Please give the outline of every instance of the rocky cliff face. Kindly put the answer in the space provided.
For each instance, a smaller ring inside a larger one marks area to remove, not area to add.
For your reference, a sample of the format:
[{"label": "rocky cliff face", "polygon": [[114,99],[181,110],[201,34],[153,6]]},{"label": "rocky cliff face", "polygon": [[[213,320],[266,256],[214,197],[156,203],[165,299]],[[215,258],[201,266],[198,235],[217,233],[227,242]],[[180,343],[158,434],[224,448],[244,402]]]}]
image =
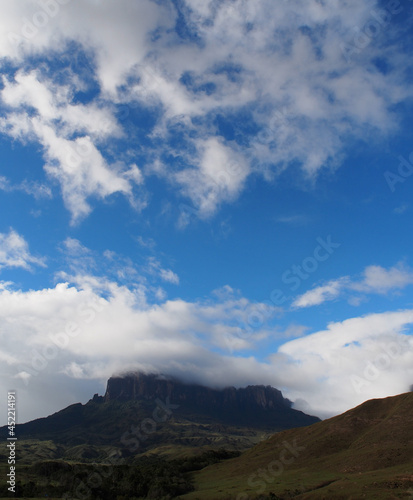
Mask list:
[{"label": "rocky cliff face", "polygon": [[141,373],[137,373],[121,377],[113,377],[109,379],[104,400],[105,402],[116,400],[121,401],[141,399],[168,399],[175,404],[187,405],[201,409],[232,410],[251,410],[255,409],[272,410],[285,410],[291,408],[291,402],[283,397],[280,391],[270,386],[250,386],[238,389],[231,387],[220,390],[210,388],[194,384],[185,384],[174,379],[152,374],[148,375]]},{"label": "rocky cliff face", "polygon": [[[307,415],[292,408],[289,400],[284,398],[279,390],[268,386],[250,386],[238,389],[231,387],[219,390],[194,384],[186,384],[170,377],[135,373],[120,377],[113,377],[108,380],[105,396],[95,395],[88,403],[72,405],[48,417],[18,425],[19,436],[31,439],[52,440],[57,443],[73,446],[84,444],[120,446],[124,448],[132,440],[139,440],[139,451],[166,446],[196,449],[201,446],[234,449],[244,449],[254,444],[262,432],[271,433],[295,427],[308,426],[320,420],[316,417]],[[146,433],[144,423],[149,421],[156,426],[156,432]],[[7,435],[7,427],[0,428],[0,437]]]}]

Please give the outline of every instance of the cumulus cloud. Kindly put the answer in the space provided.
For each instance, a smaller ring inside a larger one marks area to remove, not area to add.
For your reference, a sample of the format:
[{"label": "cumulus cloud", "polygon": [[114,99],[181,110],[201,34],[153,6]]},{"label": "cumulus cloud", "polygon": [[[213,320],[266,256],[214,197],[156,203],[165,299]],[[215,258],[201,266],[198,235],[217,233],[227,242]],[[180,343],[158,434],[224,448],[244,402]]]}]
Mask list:
[{"label": "cumulus cloud", "polygon": [[[347,141],[377,139],[398,129],[397,111],[412,93],[405,68],[411,63],[395,32],[403,29],[403,7],[391,15],[392,20],[364,49],[350,50],[356,27],[363,28],[380,5],[377,0],[281,1],[267,0],[245,1],[186,0],[175,2],[115,0],[74,2],[25,0],[3,3],[0,24],[0,62],[2,69],[0,132],[9,139],[41,146],[47,183],[14,185],[0,177],[2,191],[23,190],[39,197],[51,196],[51,187],[56,183],[75,224],[91,214],[94,204],[122,195],[139,211],[148,204],[147,178],[154,174],[167,183],[183,208],[179,222],[183,228],[193,215],[203,219],[213,216],[223,204],[235,201],[252,180],[262,177],[271,183],[287,169],[301,170],[306,182],[312,184],[323,169],[340,167]],[[139,239],[140,246],[150,254],[137,263],[108,248],[102,255],[88,249],[76,238],[67,238],[60,248],[67,264],[54,287],[28,291],[16,290],[12,283],[0,283],[2,388],[11,382],[21,391],[20,412],[23,420],[55,411],[81,397],[86,398],[112,374],[129,368],[161,371],[211,385],[267,383],[283,390],[286,396],[308,404],[307,410],[322,415],[345,410],[367,398],[406,391],[412,379],[411,311],[387,312],[330,324],[325,330],[302,337],[308,330],[304,325],[277,326],[278,307],[252,302],[227,286],[213,293],[211,297],[192,301],[167,298],[163,283],[179,284],[179,275],[154,252],[154,241]],[[394,267],[368,266],[361,276],[336,278],[298,297],[293,306],[303,308],[347,295],[354,305],[370,293],[384,294],[401,290],[413,282],[413,271],[400,264]],[[45,265],[44,259],[32,255],[25,239],[13,230],[0,236],[0,268],[31,268]],[[275,338],[299,337],[263,354],[257,344]],[[301,221],[293,216],[278,219],[282,223],[296,223]],[[144,117],[145,127],[139,128],[134,117]],[[98,268],[105,277],[95,275]]]},{"label": "cumulus cloud", "polygon": [[26,240],[13,229],[10,229],[9,233],[0,233],[0,270],[3,268],[22,268],[31,271],[33,266],[37,266],[46,267],[45,259],[40,257],[36,257],[31,254],[29,250],[29,246]]},{"label": "cumulus cloud", "polygon": [[182,188],[183,193],[191,199],[199,213],[200,217],[207,217],[213,214],[222,202],[234,200],[239,194],[243,187],[249,173],[249,169],[243,157],[235,152],[216,138],[211,138],[197,144],[199,155],[192,160],[195,166],[176,173],[175,180]]},{"label": "cumulus cloud", "polygon": [[[155,370],[219,386],[230,383],[245,384],[252,378],[258,382],[263,371],[270,375],[269,367],[260,369],[255,359],[227,355],[228,347],[225,336],[238,338],[237,322],[251,305],[245,298],[234,298],[221,302],[209,300],[189,302],[178,299],[155,304],[148,303],[146,286],[141,285],[131,289],[95,276],[78,276],[76,284],[60,283],[53,288],[26,292],[13,289],[12,285],[4,284],[0,294],[0,304],[2,351],[5,364],[3,368],[7,378],[23,389],[33,383],[37,387],[43,381],[64,375],[81,380],[95,380],[101,384],[114,373],[128,369]],[[37,403],[30,396],[26,402],[27,413],[20,412],[23,419],[39,416],[47,409],[51,410],[50,397],[40,390],[36,395]],[[253,338],[248,343],[250,347],[255,342]]]},{"label": "cumulus cloud", "polygon": [[28,139],[38,141],[43,147],[46,161],[45,170],[49,176],[60,183],[64,200],[72,215],[73,224],[90,213],[91,209],[87,199],[93,196],[103,199],[117,192],[131,196],[133,183],[140,184],[142,179],[136,175],[140,171],[135,164],[129,168],[121,162],[109,164],[97,147],[97,143],[103,139],[121,135],[116,121],[108,110],[101,109],[94,104],[86,105],[71,103],[70,90],[68,86],[57,85],[44,79],[39,72],[33,71],[29,73],[17,72],[12,83],[3,77],[4,87],[0,94],[4,104],[12,109],[6,118],[0,118],[0,130],[14,138],[23,140]]},{"label": "cumulus cloud", "polygon": [[[377,265],[373,265],[366,267],[362,274],[361,279],[351,279],[348,277],[342,277],[338,279],[332,280],[323,285],[313,288],[295,299],[292,305],[297,308],[304,308],[322,304],[327,301],[337,299],[343,292],[359,292],[369,294],[386,294],[392,291],[400,291],[413,283],[413,270],[400,263],[388,269]],[[349,302],[355,305],[359,304],[363,297],[350,296]]]},{"label": "cumulus cloud", "polygon": [[[1,122],[1,130],[15,138],[36,141],[44,148],[47,173],[60,183],[65,202],[75,223],[91,212],[90,198],[104,199],[115,193],[122,193],[142,209],[147,202],[141,191],[137,201],[132,195],[133,186],[154,172],[148,166],[168,160],[168,165],[159,170],[180,194],[190,199],[200,217],[211,217],[223,202],[230,202],[239,196],[252,173],[271,180],[293,164],[299,164],[305,175],[313,180],[322,168],[335,168],[341,164],[343,150],[348,138],[370,139],[373,129],[379,136],[395,130],[397,119],[393,109],[409,95],[408,83],[397,69],[406,66],[405,56],[394,41],[385,48],[380,37],[372,39],[363,50],[356,49],[349,62],[347,47],[353,43],[354,26],[363,29],[379,6],[377,1],[322,2],[311,0],[302,5],[294,1],[275,3],[271,0],[214,2],[185,1],[178,4],[143,0],[136,4],[125,0],[98,3],[92,0],[65,3],[24,0],[5,5],[0,23],[0,57],[10,60],[14,69],[4,80],[1,98],[8,110]],[[138,172],[126,163],[109,161],[108,156],[121,136],[135,140],[112,112],[119,103],[130,111],[137,103],[155,114],[155,124],[145,133],[147,166]],[[378,55],[385,61],[399,61],[389,72],[382,72],[375,62]],[[381,34],[385,40],[399,27],[390,22]],[[92,85],[94,96],[82,102],[75,98],[81,91],[85,96]],[[232,162],[238,165],[237,173],[225,171],[225,165]],[[232,134],[230,138],[217,125],[217,117]],[[402,7],[390,14],[396,23],[403,11]],[[59,73],[54,66],[55,57],[61,59],[63,68]],[[42,69],[36,69],[33,58],[42,58]],[[243,117],[252,125],[247,130]]]},{"label": "cumulus cloud", "polygon": [[413,322],[413,310],[380,313],[329,324],[326,329],[284,344],[272,358],[273,363],[281,362],[285,371],[281,375],[293,400],[300,398],[310,403],[312,410],[321,415],[328,415],[334,407],[334,412],[339,413],[368,399],[384,397],[408,391],[409,384],[413,374],[413,338],[411,334],[411,326]]},{"label": "cumulus cloud", "polygon": [[[246,346],[250,350],[269,335],[280,333],[264,324],[252,333],[240,333],[239,326],[257,306],[227,287],[205,299],[190,302],[179,299],[151,303],[147,299],[147,288],[143,285],[130,288],[105,279],[84,275],[72,284],[62,282],[52,288],[26,292],[15,289],[11,284],[3,283],[0,292],[1,340],[2,384],[11,384],[24,394],[20,416],[22,420],[43,416],[64,406],[80,399],[90,397],[97,386],[103,391],[106,378],[126,370],[143,370],[167,373],[189,381],[220,387],[228,385],[269,384],[282,390],[287,398],[308,402],[306,410],[324,417],[345,410],[371,397],[382,397],[408,390],[412,377],[413,343],[409,328],[413,322],[413,312],[409,310],[371,315],[330,324],[326,329],[285,343],[265,359],[242,353]],[[292,325],[282,337],[301,335],[306,329],[299,325]],[[59,394],[55,402],[50,396],[50,392]],[[58,381],[58,387],[51,387],[51,380]]]},{"label": "cumulus cloud", "polygon": [[413,270],[411,270],[407,267],[400,264],[389,269],[388,270],[380,266],[374,265],[367,267],[364,272],[363,280],[359,283],[354,283],[352,287],[357,290],[380,293],[386,293],[391,290],[395,289],[400,290],[413,283]]}]

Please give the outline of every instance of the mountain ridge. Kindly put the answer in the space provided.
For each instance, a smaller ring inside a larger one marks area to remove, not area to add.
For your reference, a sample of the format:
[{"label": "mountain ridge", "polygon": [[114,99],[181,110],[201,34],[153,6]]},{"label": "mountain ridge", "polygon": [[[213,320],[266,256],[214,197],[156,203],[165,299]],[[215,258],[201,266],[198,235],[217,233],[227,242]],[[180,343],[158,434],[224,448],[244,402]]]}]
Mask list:
[{"label": "mountain ridge", "polygon": [[[98,455],[103,446],[111,446],[125,456],[133,456],[146,453],[172,453],[177,450],[225,448],[238,451],[246,449],[270,434],[285,429],[309,425],[319,421],[318,417],[308,415],[292,408],[291,401],[283,397],[281,391],[270,386],[249,386],[245,388],[234,388],[216,389],[194,384],[184,383],[174,378],[162,375],[137,372],[111,377],[108,381],[104,396],[96,394],[86,404],[76,403],[47,417],[17,425],[16,432],[20,439],[35,439],[64,445],[66,450],[77,446],[96,447]],[[0,431],[0,435],[5,435],[8,431],[4,426]]]},{"label": "mountain ridge", "polygon": [[[297,416],[289,401],[276,389],[266,386],[221,390],[183,383],[161,375],[136,373],[109,379],[105,395],[96,395],[86,404],[74,404],[48,417],[20,425],[16,429],[19,440],[19,473],[23,480],[19,496],[32,496],[35,490],[41,496],[60,497],[66,492],[76,495],[87,492],[95,498],[135,498],[139,490],[139,498],[178,498],[182,500],[286,500],[292,498],[299,500],[341,500],[371,498],[378,500],[406,498],[413,493],[413,393],[368,401],[337,416],[305,426],[267,432],[268,420],[274,425],[274,415]],[[255,428],[240,425],[240,413],[248,413],[252,407],[256,416]],[[208,411],[196,405],[200,395],[207,395],[216,405]],[[227,416],[233,425],[220,419],[228,408],[235,410]],[[92,476],[100,475],[101,483],[87,481]],[[0,454],[5,464],[7,452],[5,448]],[[0,492],[8,490],[4,482],[0,484]],[[50,483],[50,473],[55,483]]]},{"label": "mountain ridge", "polygon": [[183,401],[191,397],[197,405],[205,406],[203,397],[223,406],[234,403],[242,406],[255,403],[262,408],[292,407],[291,401],[283,397],[281,391],[269,385],[249,385],[245,387],[237,388],[230,386],[218,389],[195,383],[185,383],[176,378],[163,375],[138,373],[130,373],[109,378],[103,401],[138,399],[138,397],[153,398],[154,396],[173,399],[179,401]]}]

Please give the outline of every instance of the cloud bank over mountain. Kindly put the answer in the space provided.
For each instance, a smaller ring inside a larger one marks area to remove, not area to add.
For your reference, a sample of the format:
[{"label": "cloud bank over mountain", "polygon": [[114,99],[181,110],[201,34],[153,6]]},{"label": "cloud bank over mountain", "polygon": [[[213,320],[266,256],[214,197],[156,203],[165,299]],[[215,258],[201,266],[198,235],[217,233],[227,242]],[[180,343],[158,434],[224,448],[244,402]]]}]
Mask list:
[{"label": "cloud bank over mountain", "polygon": [[84,401],[114,373],[136,369],[161,372],[213,386],[271,383],[306,412],[329,417],[368,399],[407,391],[413,382],[412,303],[408,294],[413,283],[411,206],[412,26],[412,2],[357,0],[253,0],[82,0],[0,0],[2,15],[0,19],[0,195],[0,291],[2,390],[18,389],[21,419],[38,418],[80,399]]}]

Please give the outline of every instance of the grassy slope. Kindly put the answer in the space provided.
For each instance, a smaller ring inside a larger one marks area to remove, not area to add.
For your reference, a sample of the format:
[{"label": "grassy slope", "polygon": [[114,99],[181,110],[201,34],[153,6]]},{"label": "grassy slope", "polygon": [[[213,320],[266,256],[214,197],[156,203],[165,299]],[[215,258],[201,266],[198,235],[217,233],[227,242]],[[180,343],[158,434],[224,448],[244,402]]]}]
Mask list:
[{"label": "grassy slope", "polygon": [[[219,499],[231,498],[241,500],[258,497],[260,493],[267,495],[272,492],[282,498],[316,499],[399,498],[413,498],[413,392],[381,400],[371,400],[341,415],[308,427],[281,432],[244,453],[239,457],[207,468],[195,474],[196,491],[181,498],[186,499]],[[299,447],[295,457],[289,452],[283,452],[286,443]],[[291,463],[284,465],[282,473],[276,474],[280,470],[277,460],[285,456]],[[258,477],[261,472],[266,477]]]}]

